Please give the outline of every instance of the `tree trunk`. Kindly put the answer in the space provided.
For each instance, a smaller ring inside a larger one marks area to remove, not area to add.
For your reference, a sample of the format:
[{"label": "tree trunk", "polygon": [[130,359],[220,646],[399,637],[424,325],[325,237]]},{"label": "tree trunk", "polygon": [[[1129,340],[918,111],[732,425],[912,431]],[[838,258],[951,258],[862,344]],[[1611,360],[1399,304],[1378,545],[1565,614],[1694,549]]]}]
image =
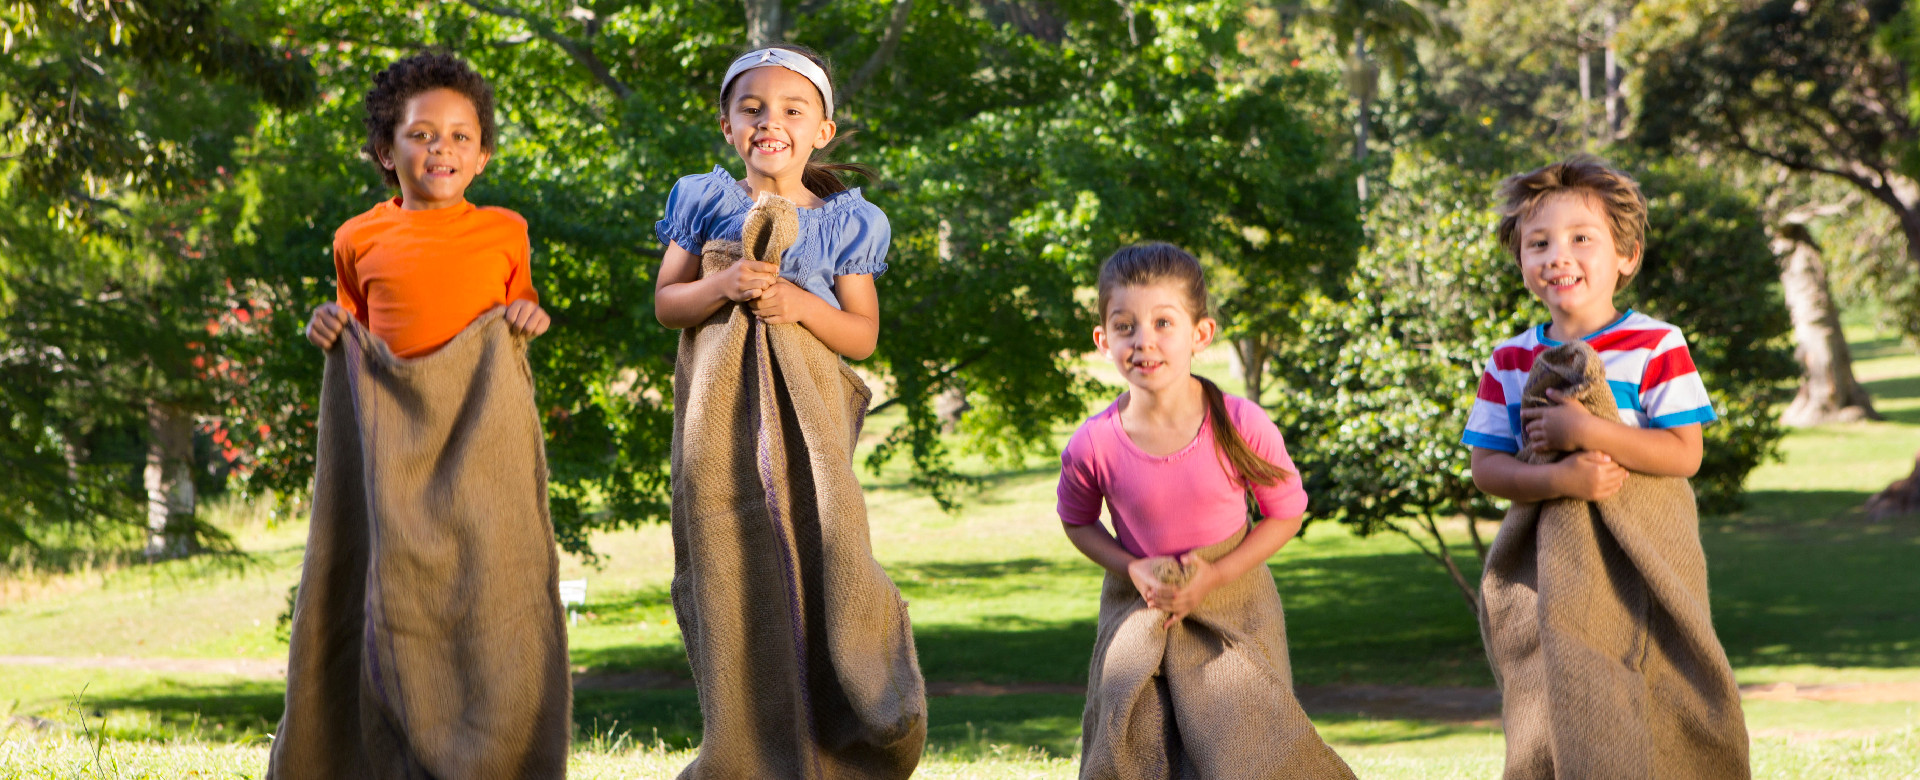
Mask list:
[{"label": "tree trunk", "polygon": [[1782,417],[1782,424],[1798,427],[1864,419],[1879,419],[1866,392],[1854,378],[1849,350],[1832,297],[1820,249],[1802,224],[1788,223],[1776,229],[1773,249],[1781,259],[1781,285],[1794,324],[1796,355],[1803,368],[1803,383],[1796,397]]},{"label": "tree trunk", "polygon": [[149,505],[148,520],[149,536],[145,551],[149,561],[189,556],[199,550],[194,521],[196,498],[192,475],[192,450],[193,416],[181,408],[153,401],[148,407],[148,451],[144,479]]},{"label": "tree trunk", "polygon": [[1624,113],[1622,109],[1622,75],[1615,45],[1619,11],[1610,8],[1606,13],[1605,22],[1604,76],[1607,137],[1610,141],[1620,139],[1624,133]]},{"label": "tree trunk", "polygon": [[743,0],[747,19],[747,29],[750,47],[761,48],[773,43],[783,41],[785,30],[785,21],[781,0]]},{"label": "tree trunk", "polygon": [[1257,404],[1261,404],[1264,387],[1264,367],[1269,357],[1270,351],[1266,338],[1251,336],[1232,340],[1229,344],[1230,374],[1242,381],[1246,398]]},{"label": "tree trunk", "polygon": [[[1368,151],[1367,147],[1370,130],[1369,109],[1375,86],[1373,80],[1375,76],[1368,63],[1364,31],[1356,27],[1353,40],[1350,84],[1356,103],[1356,111],[1353,123],[1354,143],[1354,157],[1357,162],[1364,164]],[[1363,202],[1368,199],[1368,186],[1363,164],[1356,181],[1358,197]]]},{"label": "tree trunk", "polygon": [[1882,520],[1910,514],[1920,514],[1920,458],[1916,458],[1916,464],[1912,473],[1907,477],[1890,484],[1885,490],[1869,499],[1866,505],[1867,517],[1871,520]]}]

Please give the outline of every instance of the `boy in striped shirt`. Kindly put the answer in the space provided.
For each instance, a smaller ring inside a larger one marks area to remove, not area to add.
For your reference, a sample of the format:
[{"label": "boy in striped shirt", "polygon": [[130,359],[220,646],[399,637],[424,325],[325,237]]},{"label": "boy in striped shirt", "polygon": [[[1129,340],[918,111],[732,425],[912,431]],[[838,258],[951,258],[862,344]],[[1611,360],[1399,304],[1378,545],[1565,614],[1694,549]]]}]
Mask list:
[{"label": "boy in striped shirt", "polygon": [[[1701,425],[1717,418],[1679,328],[1640,313],[1615,309],[1612,297],[1635,275],[1644,253],[1646,202],[1633,178],[1590,157],[1576,157],[1506,181],[1498,239],[1517,259],[1527,288],[1547,306],[1551,319],[1502,343],[1495,351],[1480,382],[1462,442],[1472,447],[1471,469],[1477,488],[1517,503],[1572,498],[1595,502],[1618,493],[1629,471],[1656,476],[1692,477],[1699,468],[1702,451]],[[1522,411],[1520,396],[1535,357],[1546,349],[1578,338],[1587,341],[1600,355],[1620,411],[1620,420],[1599,419],[1572,398],[1548,391],[1555,405]],[[1525,448],[1575,453],[1551,464],[1527,464],[1515,456]]]}]

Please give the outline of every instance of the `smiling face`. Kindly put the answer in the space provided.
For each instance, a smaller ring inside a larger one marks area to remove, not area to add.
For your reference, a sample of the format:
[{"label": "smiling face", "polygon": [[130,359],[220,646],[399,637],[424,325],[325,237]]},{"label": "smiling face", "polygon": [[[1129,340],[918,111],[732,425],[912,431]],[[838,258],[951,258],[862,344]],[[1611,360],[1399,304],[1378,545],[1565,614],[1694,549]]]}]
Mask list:
[{"label": "smiling face", "polygon": [[1575,332],[1564,334],[1573,339],[1598,328],[1618,316],[1612,300],[1622,278],[1631,274],[1637,267],[1640,253],[1623,254],[1617,246],[1599,199],[1577,191],[1550,196],[1519,224],[1519,260],[1527,288],[1548,307],[1558,330]]},{"label": "smiling face", "polygon": [[1104,323],[1095,329],[1095,344],[1111,360],[1131,387],[1156,392],[1165,390],[1190,378],[1192,356],[1211,343],[1217,326],[1212,318],[1192,319],[1183,292],[1171,283],[1119,287],[1110,294]]},{"label": "smiling face", "polygon": [[381,157],[380,164],[397,174],[402,194],[402,207],[411,210],[434,209],[457,205],[464,200],[464,193],[475,176],[482,172],[491,155],[483,146],[481,124],[473,102],[459,91],[442,88],[421,92],[408,100],[405,113],[396,127],[392,144]]},{"label": "smiling face", "polygon": [[812,152],[826,146],[834,136],[837,125],[827,118],[820,92],[806,77],[783,67],[767,66],[744,71],[731,84],[721,129],[744,161],[750,178],[757,176],[778,181],[798,181]]}]

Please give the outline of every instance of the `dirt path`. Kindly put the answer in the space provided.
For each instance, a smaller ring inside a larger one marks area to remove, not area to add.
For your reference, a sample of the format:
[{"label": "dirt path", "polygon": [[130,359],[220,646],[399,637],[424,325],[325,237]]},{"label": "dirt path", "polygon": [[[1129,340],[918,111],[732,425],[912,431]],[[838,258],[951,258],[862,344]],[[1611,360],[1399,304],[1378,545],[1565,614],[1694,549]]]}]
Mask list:
[{"label": "dirt path", "polygon": [[[1300,686],[1297,692],[1303,707],[1312,713],[1356,713],[1379,718],[1403,718],[1492,725],[1498,722],[1500,701],[1497,689],[1487,688],[1367,685],[1333,685],[1325,686]],[[0,656],[0,666],[46,666],[132,670],[158,672],[223,674],[265,679],[285,677],[285,661],[237,659],[182,659],[110,657]],[[1743,700],[1862,702],[1920,702],[1920,681],[1799,685],[1784,683],[1742,686]],[[692,681],[662,671],[590,672],[576,670],[574,681],[576,689],[609,691],[692,688]],[[1001,684],[933,681],[926,684],[930,696],[995,696],[1021,694],[1084,695],[1084,685],[1043,683]]]}]

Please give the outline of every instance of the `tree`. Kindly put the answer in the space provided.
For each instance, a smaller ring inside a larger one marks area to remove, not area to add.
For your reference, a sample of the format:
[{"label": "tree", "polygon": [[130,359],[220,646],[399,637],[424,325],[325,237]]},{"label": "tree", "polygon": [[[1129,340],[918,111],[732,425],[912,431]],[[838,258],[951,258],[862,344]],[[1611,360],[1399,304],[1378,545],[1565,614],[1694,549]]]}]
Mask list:
[{"label": "tree", "polygon": [[[1920,269],[1920,158],[1911,151],[1920,140],[1911,118],[1908,63],[1915,53],[1912,14],[1895,1],[1808,3],[1775,0],[1709,5],[1676,1],[1643,4],[1634,21],[1633,41],[1640,58],[1637,141],[1653,149],[1672,149],[1685,145],[1762,160],[1798,174],[1832,177],[1892,211],[1905,237],[1907,260]],[[1780,226],[1784,290],[1803,328],[1799,351],[1807,378],[1789,416],[1798,425],[1870,415],[1870,402],[1854,380],[1816,244],[1802,239],[1793,219]]]},{"label": "tree", "polygon": [[[195,432],[225,376],[208,352],[209,328],[237,307],[206,256],[225,241],[218,224],[233,206],[226,189],[235,143],[249,132],[262,103],[288,109],[311,99],[313,74],[305,62],[271,42],[271,17],[254,9],[201,0],[166,0],[143,4],[21,2],[0,14],[10,57],[0,67],[0,113],[8,216],[0,226],[0,244],[14,250],[1,271],[8,300],[0,312],[0,360],[11,378],[0,407],[6,414],[6,447],[32,465],[15,474],[28,501],[21,514],[30,522],[124,520],[146,506],[149,557],[174,557],[198,550],[204,530],[195,518]],[[97,446],[109,441],[142,443],[144,480],[132,484],[113,477],[128,448]],[[134,500],[134,485],[144,486],[145,501]]]},{"label": "tree", "polygon": [[[1380,69],[1375,60],[1376,53],[1383,51],[1396,74],[1404,72],[1412,54],[1414,40],[1425,38],[1452,41],[1455,32],[1437,23],[1432,15],[1418,4],[1404,0],[1329,0],[1325,5],[1308,7],[1299,12],[1302,20],[1329,33],[1336,46],[1347,49],[1345,69],[1348,92],[1355,102],[1352,130],[1354,161],[1364,164],[1367,158],[1373,102],[1378,97]],[[1364,167],[1356,179],[1358,197],[1364,202],[1369,196]]]}]

